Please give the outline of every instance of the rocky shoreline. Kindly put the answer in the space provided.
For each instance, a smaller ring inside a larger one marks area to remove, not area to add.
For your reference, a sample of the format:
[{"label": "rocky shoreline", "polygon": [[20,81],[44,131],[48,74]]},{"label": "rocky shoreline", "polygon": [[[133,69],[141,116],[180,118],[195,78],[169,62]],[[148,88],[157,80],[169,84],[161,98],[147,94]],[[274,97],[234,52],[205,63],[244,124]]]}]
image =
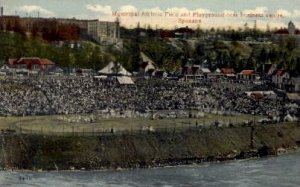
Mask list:
[{"label": "rocky shoreline", "polygon": [[212,128],[199,131],[194,130],[190,130],[175,132],[151,132],[139,134],[115,134],[103,136],[89,137],[83,137],[79,136],[73,137],[49,136],[35,135],[2,135],[0,139],[2,146],[0,153],[0,164],[2,169],[25,170],[33,170],[37,171],[52,170],[95,170],[110,169],[117,170],[122,169],[159,167],[196,164],[210,162],[215,162],[239,159],[257,158],[265,156],[281,154],[290,150],[295,150],[300,144],[300,125],[296,123],[294,124],[278,124],[263,126],[256,126],[253,132],[250,127],[222,128]]}]

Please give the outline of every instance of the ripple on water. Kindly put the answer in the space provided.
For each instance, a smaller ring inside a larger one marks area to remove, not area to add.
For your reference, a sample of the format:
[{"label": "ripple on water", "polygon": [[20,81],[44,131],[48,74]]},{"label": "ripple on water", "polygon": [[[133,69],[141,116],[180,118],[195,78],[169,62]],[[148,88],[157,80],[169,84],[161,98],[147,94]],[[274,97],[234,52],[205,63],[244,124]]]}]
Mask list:
[{"label": "ripple on water", "polygon": [[235,161],[220,163],[174,167],[161,168],[141,169],[118,171],[70,171],[48,172],[34,172],[30,171],[22,172],[0,171],[0,186],[10,187],[19,186],[24,187],[30,186],[42,187],[40,186],[55,187],[83,186],[81,187],[99,186],[112,187],[116,186],[133,187],[145,186],[149,187],[154,186],[174,187],[181,186],[208,186],[206,187],[229,186],[253,187],[260,186],[285,186],[287,187],[300,186],[300,152],[278,157],[272,157],[260,159]]}]

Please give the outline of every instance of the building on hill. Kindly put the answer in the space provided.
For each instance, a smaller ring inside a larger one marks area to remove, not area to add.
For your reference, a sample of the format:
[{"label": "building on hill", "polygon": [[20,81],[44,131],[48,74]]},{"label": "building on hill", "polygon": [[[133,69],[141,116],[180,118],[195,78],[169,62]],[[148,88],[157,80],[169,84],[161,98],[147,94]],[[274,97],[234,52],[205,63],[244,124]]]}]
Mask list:
[{"label": "building on hill", "polygon": [[237,76],[239,80],[250,81],[254,81],[258,79],[259,78],[258,74],[256,74],[254,70],[242,70]]},{"label": "building on hill", "polygon": [[194,35],[195,32],[191,29],[187,27],[182,27],[174,30],[175,38],[184,39],[188,39],[195,36]]},{"label": "building on hill", "polygon": [[193,64],[194,65],[188,64],[184,66],[182,70],[182,75],[184,76],[185,80],[192,79],[201,79],[210,77],[211,72],[208,68],[204,68],[199,65]]},{"label": "building on hill", "polygon": [[172,38],[183,39],[187,39],[191,38],[195,36],[195,32],[191,29],[187,27],[180,27],[182,28],[178,28],[174,30],[164,30],[160,31],[160,37],[163,38]]},{"label": "building on hill", "polygon": [[120,41],[120,24],[118,20],[118,19],[114,22],[103,21],[95,20],[91,20],[87,22],[87,34],[93,37],[93,39],[94,39],[102,44],[112,44],[116,43]]},{"label": "building on hill", "polygon": [[55,66],[55,63],[48,59],[35,57],[21,57],[23,58],[13,59],[8,59],[7,64],[8,65],[10,69],[15,70],[18,72],[22,71],[23,72],[29,72],[44,73],[46,72]]},{"label": "building on hill", "polygon": [[[29,17],[24,17],[8,15],[0,15],[0,30],[9,31],[15,31],[19,29],[27,33],[36,32],[44,32],[46,31],[53,35],[54,30],[56,32],[61,31],[63,35],[70,35],[70,32],[76,34],[76,28],[73,27],[75,26],[78,28],[81,36],[86,36],[86,38],[92,39],[102,44],[109,44],[107,45],[115,44],[121,42],[120,37],[120,23],[118,19],[112,22],[106,21],[99,21],[98,19],[90,20],[82,20],[74,18],[51,18]],[[79,39],[79,37],[72,38],[72,40]],[[55,36],[57,40],[61,40],[59,37]]]},{"label": "building on hill", "polygon": [[235,74],[235,70],[232,68],[221,68],[220,72],[225,75],[232,75],[233,74],[234,75]]},{"label": "building on hill", "polygon": [[226,67],[228,68],[221,68],[220,72],[223,76],[223,77],[231,79],[235,79],[236,78],[235,73],[235,72],[234,68],[230,68]]},{"label": "building on hill", "polygon": [[296,27],[292,21],[291,20],[288,24],[288,28],[282,28],[274,32],[272,37],[274,42],[278,42],[277,43],[281,42],[286,39],[290,37],[295,39],[296,45],[299,49],[300,47],[300,30],[296,28]]},{"label": "building on hill", "polygon": [[4,15],[0,16],[0,30],[7,31],[11,31],[15,30],[17,26],[20,26],[20,20],[21,20],[19,16],[7,15]]}]

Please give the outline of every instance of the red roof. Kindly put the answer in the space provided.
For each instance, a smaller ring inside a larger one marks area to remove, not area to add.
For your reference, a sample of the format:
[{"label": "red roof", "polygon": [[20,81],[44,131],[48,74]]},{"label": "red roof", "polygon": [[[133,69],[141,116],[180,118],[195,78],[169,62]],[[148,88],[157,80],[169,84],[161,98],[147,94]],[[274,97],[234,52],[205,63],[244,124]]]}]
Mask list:
[{"label": "red roof", "polygon": [[42,59],[34,57],[32,58],[26,58],[22,57],[24,58],[14,59],[9,59],[8,61],[9,65],[25,64],[28,65],[32,64],[45,65],[54,65],[55,63],[47,59]]},{"label": "red roof", "polygon": [[45,67],[43,66],[51,65],[55,65],[55,63],[47,59],[43,59],[35,57],[21,57],[23,58],[15,59],[8,59],[8,65],[12,67],[13,66],[21,64],[26,65],[27,69],[31,69],[33,65],[39,65],[43,68]]},{"label": "red roof", "polygon": [[251,75],[255,74],[254,71],[255,70],[244,70],[240,72],[240,74],[245,75]]},{"label": "red roof", "polygon": [[223,74],[234,74],[235,72],[236,71],[232,68],[222,68],[221,71]]}]

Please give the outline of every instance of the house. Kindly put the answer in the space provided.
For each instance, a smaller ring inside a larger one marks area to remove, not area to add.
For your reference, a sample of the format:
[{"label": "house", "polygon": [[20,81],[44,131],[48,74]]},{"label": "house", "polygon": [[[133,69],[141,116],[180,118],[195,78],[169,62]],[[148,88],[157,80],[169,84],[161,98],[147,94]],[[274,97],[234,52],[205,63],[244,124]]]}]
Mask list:
[{"label": "house", "polygon": [[190,28],[186,27],[180,27],[182,28],[178,28],[174,30],[164,30],[160,31],[160,37],[163,38],[167,38],[184,39],[189,39],[195,36],[195,32]]},{"label": "house", "polygon": [[290,74],[288,73],[289,72],[283,69],[281,69],[274,71],[274,72],[272,76],[272,83],[276,85],[278,88],[283,89],[284,87],[284,83],[286,83],[286,81],[290,78]]},{"label": "house", "polygon": [[175,38],[182,39],[188,39],[194,36],[194,31],[191,29],[187,27],[180,27],[182,28],[175,29],[174,32]]},{"label": "house", "polygon": [[21,57],[23,58],[13,59],[8,59],[7,66],[8,64],[9,68],[16,69],[17,72],[21,70],[23,71],[34,72],[46,72],[55,66],[55,63],[50,60],[44,58],[32,57]]},{"label": "house", "polygon": [[193,64],[195,65],[186,64],[188,65],[185,65],[182,72],[184,77],[186,78],[184,79],[194,78],[192,79],[197,79],[208,78],[208,75],[212,72],[207,68],[203,68],[199,65]]},{"label": "house", "polygon": [[231,74],[235,74],[235,70],[232,68],[221,68],[221,71],[220,72],[225,75]]},{"label": "house", "polygon": [[239,76],[237,76],[239,80],[251,81],[255,81],[259,76],[256,74],[254,70],[243,70],[237,75]]},{"label": "house", "polygon": [[[188,64],[183,67],[182,72],[183,75],[186,80],[189,79],[200,79],[204,78],[204,75],[202,69],[204,69],[206,68],[201,68],[201,66],[199,65],[192,65]],[[203,70],[205,71],[207,70]]]},{"label": "house", "polygon": [[228,77],[234,78],[235,76],[235,70],[232,68],[221,68],[220,72],[221,70],[221,74],[225,75],[223,76],[230,78]]}]

